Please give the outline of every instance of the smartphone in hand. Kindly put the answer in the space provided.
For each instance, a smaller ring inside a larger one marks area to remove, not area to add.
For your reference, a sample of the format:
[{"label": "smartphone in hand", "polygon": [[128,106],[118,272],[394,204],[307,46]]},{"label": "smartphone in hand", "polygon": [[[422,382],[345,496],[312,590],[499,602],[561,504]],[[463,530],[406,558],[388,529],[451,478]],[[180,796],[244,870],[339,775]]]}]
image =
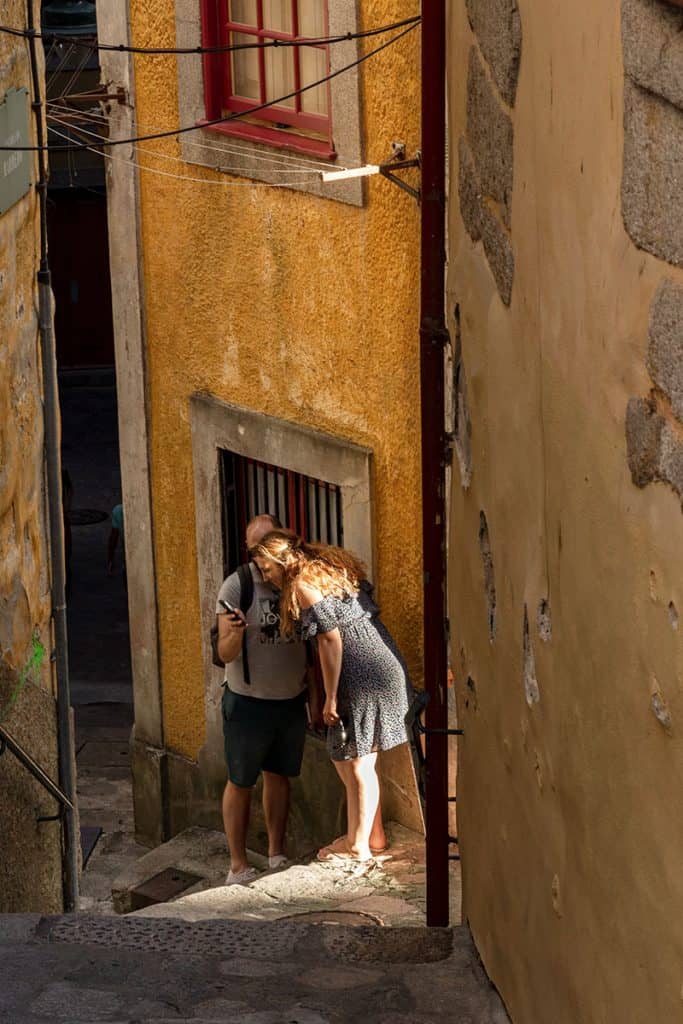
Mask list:
[{"label": "smartphone in hand", "polygon": [[219,599],[219,604],[224,608],[231,618],[238,620],[240,623],[244,623],[244,619],[240,611],[228,602],[222,599]]}]

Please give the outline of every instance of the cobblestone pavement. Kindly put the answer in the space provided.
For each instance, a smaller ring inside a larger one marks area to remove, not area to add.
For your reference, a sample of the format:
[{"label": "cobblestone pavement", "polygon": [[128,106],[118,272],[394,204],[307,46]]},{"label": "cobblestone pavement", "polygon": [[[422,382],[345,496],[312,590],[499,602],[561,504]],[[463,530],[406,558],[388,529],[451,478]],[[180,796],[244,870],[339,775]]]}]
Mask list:
[{"label": "cobblestone pavement", "polygon": [[372,1024],[444,1024],[508,1024],[504,1008],[482,969],[466,929],[348,927],[291,922],[204,921],[198,922],[79,915],[45,918],[35,915],[0,915],[0,953],[3,982],[0,988],[0,1020],[5,1024],[44,1024],[46,1020],[83,1024],[106,1021],[116,1024],[190,1024],[340,1024],[351,1021]]},{"label": "cobblestone pavement", "polygon": [[[106,915],[131,908],[120,897],[114,902],[111,889],[134,885],[170,866],[199,875],[203,881],[170,903],[138,912],[146,915],[182,917],[190,921],[210,917],[244,917],[248,919],[265,919],[327,909],[343,909],[377,915],[386,925],[424,924],[425,892],[424,848],[422,836],[390,823],[387,828],[391,842],[389,858],[379,857],[375,868],[353,872],[342,866],[323,865],[306,859],[283,872],[263,874],[249,889],[222,886],[229,866],[223,836],[200,828],[153,851],[135,842],[127,736],[133,719],[129,705],[103,704],[77,708],[77,756],[79,805],[82,825],[104,829],[81,877],[81,911]],[[461,919],[460,864],[452,862],[450,923],[457,926]],[[253,863],[262,866],[257,856]]]}]

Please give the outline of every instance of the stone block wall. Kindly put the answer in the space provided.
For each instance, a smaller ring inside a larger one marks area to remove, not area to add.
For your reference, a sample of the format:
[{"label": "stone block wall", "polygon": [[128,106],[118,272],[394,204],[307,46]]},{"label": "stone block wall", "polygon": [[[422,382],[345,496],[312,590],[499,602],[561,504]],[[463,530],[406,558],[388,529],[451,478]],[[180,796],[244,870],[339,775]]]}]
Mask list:
[{"label": "stone block wall", "polygon": [[[670,265],[683,267],[683,10],[664,0],[622,0],[622,37],[625,78],[624,103],[624,149],[622,191],[622,209],[625,227],[636,245]],[[647,365],[653,385],[647,397],[633,397],[627,405],[626,432],[629,465],[634,483],[641,488],[657,480],[669,484],[683,499],[683,286],[665,278],[655,294],[650,311]]]},{"label": "stone block wall", "polygon": [[513,124],[509,109],[514,105],[521,50],[521,21],[515,0],[496,0],[492,3],[481,0],[467,0],[468,17],[478,43],[470,48],[467,85],[467,127],[459,142],[459,188],[461,213],[470,237],[476,242],[480,240],[503,303],[510,304],[514,271],[514,257],[511,237],[513,158]]},{"label": "stone block wall", "polygon": [[[43,431],[40,354],[35,281],[38,258],[38,205],[32,189],[0,217],[0,720],[53,777],[57,776],[54,704],[49,658],[27,670],[34,651],[34,639],[50,651],[50,604],[43,476]],[[49,912],[61,910],[60,835],[58,822],[36,824],[36,813],[53,814],[56,808],[8,751],[0,762],[0,912],[26,910]],[[8,88],[29,85],[29,69],[25,41],[0,35],[0,98]],[[3,21],[16,26],[25,25],[25,3],[12,0],[3,6]],[[38,22],[40,5],[35,3]]]}]

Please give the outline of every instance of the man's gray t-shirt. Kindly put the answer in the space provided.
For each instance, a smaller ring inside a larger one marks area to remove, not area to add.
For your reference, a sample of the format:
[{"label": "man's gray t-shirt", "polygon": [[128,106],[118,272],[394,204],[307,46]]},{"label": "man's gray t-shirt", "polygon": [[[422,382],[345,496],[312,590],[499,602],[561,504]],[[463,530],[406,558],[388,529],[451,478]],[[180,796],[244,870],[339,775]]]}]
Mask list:
[{"label": "man's gray t-shirt", "polygon": [[[265,582],[254,563],[250,563],[254,586],[254,597],[251,607],[245,612],[247,623],[247,649],[250,677],[250,685],[244,683],[242,651],[233,662],[226,664],[225,679],[230,690],[236,693],[262,699],[290,699],[299,695],[305,687],[306,653],[304,642],[300,639],[288,640],[281,636],[279,628],[278,594],[271,585]],[[237,573],[233,573],[222,584],[218,596],[236,608],[240,608],[240,581]],[[216,614],[226,614],[225,609],[217,603]]]}]

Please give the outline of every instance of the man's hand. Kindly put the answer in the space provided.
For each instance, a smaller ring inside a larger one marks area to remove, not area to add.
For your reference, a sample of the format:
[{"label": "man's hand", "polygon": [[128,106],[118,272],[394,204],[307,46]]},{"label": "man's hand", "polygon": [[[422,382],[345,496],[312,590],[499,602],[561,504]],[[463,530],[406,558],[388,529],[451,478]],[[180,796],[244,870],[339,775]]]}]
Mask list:
[{"label": "man's hand", "polygon": [[218,631],[218,637],[217,648],[219,656],[226,664],[234,660],[241,651],[244,634],[247,625],[245,615],[240,611],[233,613],[221,613],[217,615]]}]

